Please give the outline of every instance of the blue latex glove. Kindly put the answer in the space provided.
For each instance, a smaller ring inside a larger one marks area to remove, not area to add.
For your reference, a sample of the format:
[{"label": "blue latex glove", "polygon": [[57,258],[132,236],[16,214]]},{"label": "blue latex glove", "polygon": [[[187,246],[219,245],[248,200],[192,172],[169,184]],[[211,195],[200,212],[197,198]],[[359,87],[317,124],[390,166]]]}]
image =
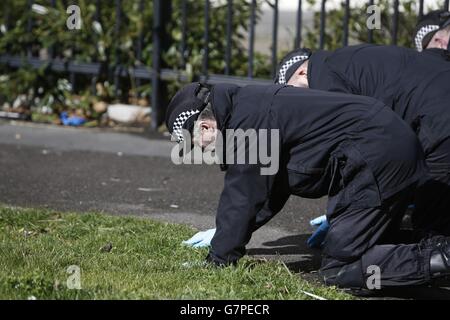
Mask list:
[{"label": "blue latex glove", "polygon": [[310,223],[313,226],[318,226],[318,228],[317,229],[307,241],[307,243],[308,247],[313,248],[321,248],[323,245],[323,243],[330,227],[325,215],[312,220]]},{"label": "blue latex glove", "polygon": [[86,121],[87,120],[83,118],[78,116],[69,116],[67,112],[62,112],[60,116],[60,118],[62,122],[63,125],[68,126],[79,126],[83,125]]},{"label": "blue latex glove", "polygon": [[327,219],[326,215],[322,215],[322,216],[316,218],[310,221],[310,225],[314,227],[319,227],[322,223],[327,221]]},{"label": "blue latex glove", "polygon": [[183,241],[182,244],[196,248],[207,247],[211,245],[211,241],[216,231],[215,227],[214,229],[210,229],[205,231],[199,232],[193,236],[193,237],[186,241]]}]

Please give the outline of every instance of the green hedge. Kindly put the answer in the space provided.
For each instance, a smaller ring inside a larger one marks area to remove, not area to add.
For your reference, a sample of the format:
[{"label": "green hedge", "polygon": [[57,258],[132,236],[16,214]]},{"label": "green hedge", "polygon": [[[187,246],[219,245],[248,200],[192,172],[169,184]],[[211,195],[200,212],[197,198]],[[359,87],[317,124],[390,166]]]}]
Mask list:
[{"label": "green hedge", "polygon": [[[68,74],[51,72],[44,67],[40,70],[34,70],[30,67],[25,67],[19,70],[13,70],[0,65],[0,91],[5,101],[14,101],[20,95],[26,95],[27,105],[50,108],[58,112],[64,109],[79,108],[85,109],[85,114],[90,117],[98,117],[92,112],[92,105],[97,100],[113,101],[115,89],[112,83],[111,71],[117,64],[123,67],[152,66],[152,45],[153,1],[144,1],[143,11],[139,6],[139,0],[121,1],[122,8],[120,28],[116,27],[116,12],[115,1],[100,1],[100,20],[96,21],[96,1],[83,0],[73,1],[81,8],[82,22],[82,30],[68,30],[66,23],[68,15],[62,1],[57,1],[56,8],[51,8],[49,0],[34,2],[47,8],[45,13],[39,13],[28,8],[28,0],[3,0],[0,21],[0,52],[26,57],[28,47],[34,56],[48,57],[52,49],[57,58],[78,62],[100,62],[109,68],[103,68],[104,72],[99,77],[97,86],[104,94],[100,97],[89,97],[92,85],[90,76],[76,76],[76,93],[70,88]],[[190,75],[199,74],[202,65],[204,24],[203,17],[204,1],[188,0],[187,43],[188,51],[186,65],[181,64],[181,0],[172,0],[172,17],[164,25],[169,38],[164,40],[168,44],[163,56],[164,63],[174,69],[183,70]],[[225,68],[224,57],[226,42],[226,20],[227,8],[225,0],[220,0],[211,7],[211,26],[209,50],[210,73],[223,73]],[[246,72],[248,59],[244,39],[247,32],[250,14],[250,1],[234,0],[232,69],[233,74],[244,76]],[[131,79],[122,79],[118,91],[123,102],[134,102],[139,97],[148,98],[151,93],[151,85],[147,82],[139,83]],[[264,77],[270,74],[269,58],[257,54],[255,65],[255,75]],[[137,41],[142,33],[142,56],[140,60],[136,55]],[[32,32],[26,32],[30,16],[33,22]],[[264,0],[258,0],[259,8]]]},{"label": "green hedge", "polygon": [[[62,110],[79,109],[88,117],[96,118],[100,115],[91,109],[96,100],[108,102],[118,100],[113,93],[118,92],[120,101],[135,103],[139,98],[148,100],[151,95],[151,87],[149,82],[138,82],[130,78],[122,80],[116,91],[112,83],[111,71],[117,63],[125,67],[152,66],[152,45],[153,1],[145,0],[143,10],[139,6],[139,0],[121,0],[122,16],[120,28],[116,31],[116,12],[115,1],[100,0],[100,22],[95,22],[97,0],[58,1],[55,8],[50,7],[51,0],[36,0],[35,3],[46,7],[48,11],[44,14],[28,9],[29,0],[3,0],[0,5],[0,54],[6,53],[26,57],[28,47],[34,56],[48,56],[51,47],[58,58],[79,62],[101,62],[105,67],[97,80],[98,96],[91,96],[92,78],[87,76],[77,76],[76,93],[71,87],[68,74],[51,72],[44,67],[37,71],[28,66],[16,71],[0,64],[0,108],[3,101],[14,102],[21,95],[24,107],[35,106],[39,111],[52,110],[58,112]],[[172,0],[172,16],[163,23],[168,36],[163,40],[167,44],[163,56],[164,63],[172,69],[181,70],[191,76],[200,74],[203,56],[204,14],[204,0],[188,0],[187,42],[186,65],[182,65],[181,46],[181,0]],[[246,45],[250,16],[250,0],[234,0],[233,20],[232,55],[231,67],[233,75],[246,76],[248,65]],[[211,27],[209,49],[209,72],[219,74],[224,73],[225,65],[227,0],[218,0],[211,8]],[[412,35],[417,18],[418,4],[416,0],[401,0],[398,45],[412,47]],[[344,11],[342,6],[328,5],[327,10],[325,49],[334,49],[342,45]],[[367,41],[366,14],[367,2],[352,3],[348,43],[353,44]],[[390,44],[392,25],[392,0],[379,0],[375,1],[382,9],[382,30],[374,30],[374,43]],[[64,3],[77,3],[81,9],[83,24],[81,30],[69,31],[66,26],[67,15]],[[315,12],[313,29],[304,28],[303,46],[317,49],[319,44],[320,12]],[[254,68],[256,77],[269,77],[271,65],[269,56],[256,53]],[[136,45],[142,33],[142,59],[136,57]],[[169,84],[169,96],[182,84],[175,82]],[[426,10],[442,7],[444,0],[439,0]],[[261,6],[267,0],[258,0],[258,20],[261,14]],[[305,0],[318,9],[319,0]],[[32,32],[27,32],[29,17],[33,20]],[[280,57],[286,52],[279,52]]]}]

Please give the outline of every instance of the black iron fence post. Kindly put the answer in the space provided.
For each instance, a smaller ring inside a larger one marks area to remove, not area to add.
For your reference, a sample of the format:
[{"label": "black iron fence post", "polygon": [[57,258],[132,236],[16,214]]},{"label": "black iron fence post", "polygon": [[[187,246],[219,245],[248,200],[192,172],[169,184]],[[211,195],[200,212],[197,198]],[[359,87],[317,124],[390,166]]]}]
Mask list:
[{"label": "black iron fence post", "polygon": [[[142,55],[144,36],[144,29],[142,25],[140,28],[138,37],[136,51],[137,49],[136,55],[137,59],[141,65],[142,60]],[[141,19],[140,17],[141,22],[143,22],[143,18],[144,6],[144,0],[139,0],[138,6],[140,15],[141,13]],[[136,79],[136,86],[139,87],[141,86],[141,79],[137,78],[139,79]]]},{"label": "black iron fence post", "polygon": [[419,0],[419,17],[420,19],[423,15],[424,11],[424,0]]},{"label": "black iron fence post", "polygon": [[392,45],[397,45],[398,41],[398,32],[399,14],[399,0],[394,0],[394,11],[392,25]]},{"label": "black iron fence post", "polygon": [[[26,30],[28,34],[31,34],[33,28],[32,9],[34,2],[34,0],[28,0],[27,4],[28,8],[29,15],[27,21],[27,25]],[[31,43],[27,43],[27,55],[30,59],[32,56],[32,45]]]},{"label": "black iron fence post", "polygon": [[274,78],[277,67],[278,57],[277,58],[278,48],[278,31],[279,9],[279,5],[278,0],[274,0],[273,9],[274,10],[273,15],[273,19],[272,40],[272,69],[271,74],[272,78]]},{"label": "black iron fence post", "polygon": [[231,66],[232,44],[232,32],[233,24],[233,0],[228,0],[227,3],[227,17],[226,38],[226,43],[225,64],[225,75],[230,75],[231,73]]},{"label": "black iron fence post", "polygon": [[152,69],[153,67],[152,80],[152,104],[151,102],[152,110],[152,129],[156,131],[159,126],[159,121],[158,121],[161,117],[160,93],[160,89],[161,53],[162,55],[161,49],[162,7],[162,0],[154,0],[153,3],[153,46]]},{"label": "black iron fence post", "polygon": [[[114,56],[115,61],[114,62],[114,82],[115,94],[116,98],[121,93],[120,86],[121,85],[120,76],[122,69],[122,67],[120,63],[120,50],[118,45],[116,45]],[[115,24],[115,29],[114,31],[117,41],[119,40],[118,38],[120,34],[121,26],[122,12],[121,7],[122,5],[121,0],[115,0],[116,11]]]},{"label": "black iron fence post", "polygon": [[182,12],[181,25],[182,30],[181,47],[181,63],[184,68],[186,67],[187,61],[187,13],[188,7],[187,0],[182,0],[181,7]]},{"label": "black iron fence post", "polygon": [[[55,45],[53,45],[55,44],[51,45],[49,49],[48,48],[49,53],[49,57],[50,59],[54,59],[55,57]],[[51,0],[50,3],[51,8],[54,9],[56,8],[56,0]]]},{"label": "black iron fence post", "polygon": [[209,39],[210,15],[210,0],[205,0],[204,17],[204,36],[203,57],[203,61],[202,72],[205,78],[206,79],[208,75],[209,59],[209,45],[210,37]]},{"label": "black iron fence post", "polygon": [[255,36],[256,14],[256,10],[257,4],[256,0],[252,0],[251,5],[251,10],[249,32],[249,39],[248,54],[249,58],[248,67],[248,78],[253,78],[254,70],[254,54]]},{"label": "black iron fence post", "polygon": [[[374,33],[373,28],[368,28],[368,43],[373,43],[373,37]],[[374,4],[374,0],[370,0],[368,4],[369,7],[372,7]]]},{"label": "black iron fence post", "polygon": [[296,22],[296,36],[295,40],[294,49],[295,49],[301,46],[302,38],[302,0],[299,0],[298,2],[298,6]]},{"label": "black iron fence post", "polygon": [[343,25],[343,31],[344,29],[343,36],[343,46],[347,46],[348,45],[349,31],[350,13],[350,0],[345,0],[345,4],[344,12],[345,10]]},{"label": "black iron fence post", "polygon": [[172,8],[172,0],[153,0],[153,27],[152,36],[153,40],[152,65],[152,74],[151,78],[152,94],[151,100],[152,114],[151,128],[156,131],[164,121],[165,115],[165,105],[168,99],[167,94],[167,88],[162,81],[161,76],[161,71],[164,65],[163,58],[162,60],[163,51],[169,47],[171,39],[166,33],[165,25],[165,21],[171,18]]},{"label": "black iron fence post", "polygon": [[319,45],[320,49],[324,49],[325,44],[326,24],[326,0],[322,0],[321,4],[320,21],[320,34]]},{"label": "black iron fence post", "polygon": [[[101,5],[100,0],[96,0],[95,3],[95,8],[94,21],[95,21],[101,25],[102,21],[101,20]],[[101,68],[99,68],[99,72],[97,74],[93,75],[91,82],[91,92],[96,95],[97,91],[96,85],[100,77]],[[97,62],[99,61],[99,53],[98,46],[95,51],[94,61]],[[97,39],[100,37],[96,34],[95,39]]]},{"label": "black iron fence post", "polygon": [[[7,3],[5,3],[3,4],[5,27],[7,31],[7,33],[10,29],[10,24],[11,20],[10,16],[11,12],[9,7]],[[10,45],[8,44],[6,48],[6,52],[9,53]]]}]

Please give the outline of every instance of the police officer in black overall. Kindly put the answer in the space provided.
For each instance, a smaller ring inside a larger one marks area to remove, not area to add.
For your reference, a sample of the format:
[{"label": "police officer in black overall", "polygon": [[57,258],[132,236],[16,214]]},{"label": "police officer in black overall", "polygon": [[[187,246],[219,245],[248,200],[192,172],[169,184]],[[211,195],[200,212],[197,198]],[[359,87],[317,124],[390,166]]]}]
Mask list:
[{"label": "police officer in black overall", "polygon": [[389,46],[379,46],[367,44],[342,48],[332,52],[326,51],[319,51],[312,53],[307,49],[302,49],[291,52],[281,62],[276,82],[301,87],[373,97],[384,103],[397,113],[416,133],[425,152],[426,162],[432,177],[421,183],[414,201],[416,207],[413,216],[413,225],[420,235],[429,232],[436,232],[450,236],[450,74],[450,65],[442,58],[441,53],[435,54],[428,49],[426,53],[419,53],[411,49]]},{"label": "police officer in black overall", "polygon": [[[413,244],[394,244],[391,239],[395,235],[399,222],[412,198],[416,184],[426,173],[423,153],[417,138],[409,127],[389,108],[377,100],[367,97],[302,89],[282,85],[238,87],[234,85],[218,84],[207,88],[195,82],[183,88],[174,97],[169,105],[166,120],[167,127],[177,141],[191,144],[190,135],[183,135],[180,131],[194,133],[194,143],[204,149],[209,148],[213,140],[204,138],[213,132],[222,136],[226,130],[275,130],[279,131],[277,153],[273,148],[271,154],[278,154],[279,168],[275,174],[263,175],[261,170],[264,166],[258,158],[257,163],[225,163],[221,166],[226,171],[224,187],[219,202],[216,218],[216,232],[212,240],[207,261],[219,265],[235,264],[245,253],[245,247],[255,230],[261,227],[282,209],[291,194],[307,198],[328,197],[327,215],[331,226],[325,242],[321,273],[326,284],[355,289],[367,288],[368,269],[376,265],[381,271],[381,286],[385,288],[412,285],[422,285],[441,280],[450,274],[448,259],[450,252],[449,238],[435,235]],[[215,147],[227,150],[227,139],[223,137],[224,145]],[[251,149],[246,139],[246,153]]]}]

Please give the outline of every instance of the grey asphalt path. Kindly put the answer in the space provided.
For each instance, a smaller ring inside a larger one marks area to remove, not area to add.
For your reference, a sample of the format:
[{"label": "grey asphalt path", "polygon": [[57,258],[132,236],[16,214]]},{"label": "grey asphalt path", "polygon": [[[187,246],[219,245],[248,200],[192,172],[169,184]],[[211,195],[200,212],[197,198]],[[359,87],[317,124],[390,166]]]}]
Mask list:
[{"label": "grey asphalt path", "polygon": [[[223,185],[223,174],[217,166],[197,165],[174,165],[170,159],[171,143],[162,135],[149,136],[111,132],[94,129],[80,129],[38,125],[26,123],[0,122],[0,203],[15,206],[48,208],[54,210],[77,212],[98,212],[115,215],[132,215],[191,225],[200,230],[214,227],[214,217],[218,199]],[[324,212],[326,199],[308,200],[292,196],[283,211],[268,224],[255,233],[248,247],[248,253],[253,256],[283,260],[292,271],[301,273],[311,280],[317,279],[316,272],[320,264],[320,252],[308,249],[304,243],[312,231],[308,223],[310,219]],[[449,298],[448,292],[417,292],[414,297]]]},{"label": "grey asphalt path", "polygon": [[[28,123],[0,122],[0,203],[29,207],[46,207],[57,210],[81,212],[92,211],[113,214],[144,216],[179,223],[188,224],[200,230],[214,227],[214,217],[218,199],[223,185],[223,174],[217,166],[197,165],[174,165],[170,160],[170,153],[173,145],[168,138],[161,135],[150,138],[141,135],[109,132],[96,130],[37,125]],[[249,247],[249,254],[284,260],[293,270],[308,272],[318,269],[321,253],[307,249],[304,242],[311,231],[307,221],[324,211],[325,201],[311,201],[293,197],[282,212],[267,225],[255,234]]]}]

